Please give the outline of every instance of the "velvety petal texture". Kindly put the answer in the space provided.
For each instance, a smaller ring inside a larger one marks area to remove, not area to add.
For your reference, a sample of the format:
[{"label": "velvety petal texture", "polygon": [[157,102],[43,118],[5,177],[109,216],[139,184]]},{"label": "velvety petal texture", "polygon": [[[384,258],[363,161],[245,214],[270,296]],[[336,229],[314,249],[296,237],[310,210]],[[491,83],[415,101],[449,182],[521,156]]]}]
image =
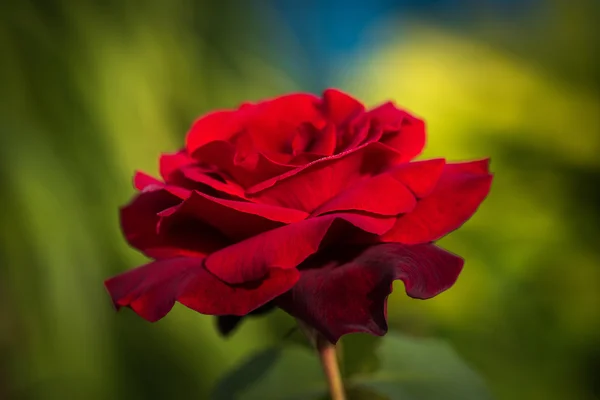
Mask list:
[{"label": "velvety petal texture", "polygon": [[454,284],[463,266],[462,259],[431,244],[409,246],[398,244],[380,244],[363,247],[359,246],[354,248],[340,247],[333,247],[300,265],[301,278],[292,290],[277,298],[277,304],[287,312],[314,327],[334,343],[344,334],[360,332],[382,335],[387,332],[386,311],[386,302],[394,280],[403,280],[408,296],[421,299],[431,298],[445,290]]},{"label": "velvety petal texture", "polygon": [[124,306],[129,307],[146,320],[154,322],[164,317],[172,308],[176,301],[200,313],[214,315],[246,315],[291,288],[299,278],[299,272],[294,269],[284,270],[273,268],[263,279],[239,285],[228,285],[216,278],[203,267],[203,258],[185,257],[156,261],[107,280],[105,285],[110,294],[117,309]]},{"label": "velvety petal texture", "polygon": [[492,176],[488,171],[489,160],[484,160],[465,163],[447,164],[432,192],[427,196],[420,199],[413,211],[400,217],[392,230],[382,236],[382,240],[388,242],[396,242],[408,244],[426,243],[436,240],[458,228],[471,217],[488,194],[491,186]]},{"label": "velvety petal texture", "polygon": [[333,343],[346,333],[363,332],[381,335],[387,331],[386,302],[394,280],[402,280],[408,295],[421,300],[432,297],[453,286],[463,266],[463,259],[433,245],[434,241],[463,225],[475,212],[489,193],[492,179],[488,160],[454,163],[439,159],[413,161],[425,147],[425,121],[389,102],[369,109],[350,95],[336,89],[326,89],[321,96],[297,93],[208,113],[192,123],[183,149],[159,156],[159,179],[138,170],[132,179],[137,192],[120,213],[122,231],[129,244],[153,260],[147,264],[107,280],[105,284],[116,307],[128,307],[147,320],[156,321],[167,315],[176,301],[201,314],[215,315],[218,330],[225,336],[235,330],[246,315],[259,315],[278,307],[313,327]]}]

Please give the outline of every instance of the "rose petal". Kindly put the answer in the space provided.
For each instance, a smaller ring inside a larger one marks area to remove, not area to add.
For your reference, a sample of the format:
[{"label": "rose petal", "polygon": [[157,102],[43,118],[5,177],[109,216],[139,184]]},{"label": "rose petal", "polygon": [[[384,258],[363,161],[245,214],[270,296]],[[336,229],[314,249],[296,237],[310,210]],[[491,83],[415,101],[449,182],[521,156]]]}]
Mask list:
[{"label": "rose petal", "polygon": [[235,163],[236,149],[232,144],[222,141],[216,141],[208,144],[199,149],[194,153],[194,157],[202,161],[215,166],[220,170],[234,178],[235,181],[245,188],[250,187],[258,183],[283,174],[298,167],[291,165],[281,164],[269,159],[262,154],[256,154],[257,160],[253,163],[253,169],[248,169],[243,166],[239,159]]},{"label": "rose petal", "polygon": [[392,230],[383,236],[382,240],[388,242],[398,242],[408,244],[414,244],[430,242],[438,239],[458,228],[471,217],[488,194],[491,186],[492,176],[487,171],[487,160],[446,165],[437,185],[430,195],[420,200],[413,211],[400,217]]},{"label": "rose petal", "polygon": [[405,110],[399,109],[395,106],[393,102],[387,102],[368,111],[367,114],[371,119],[376,121],[384,130],[390,132],[399,131],[401,128],[404,120],[409,114]]},{"label": "rose petal", "polygon": [[245,115],[238,110],[223,110],[209,113],[196,120],[187,134],[186,139],[186,145],[187,153],[194,156],[195,151],[209,143],[217,141],[227,141],[242,130],[242,119]]},{"label": "rose petal", "polygon": [[444,291],[454,284],[463,266],[462,259],[431,244],[408,246],[397,244],[381,244],[349,251],[348,247],[340,247],[318,254],[301,265],[301,278],[295,286],[276,300],[277,305],[293,316],[302,320],[322,333],[331,343],[336,343],[342,335],[357,332],[364,332],[381,336],[387,332],[386,309],[387,297],[391,293],[393,280],[402,280],[409,296],[421,299],[430,298]]},{"label": "rose petal", "polygon": [[314,139],[316,127],[315,129],[314,126],[305,123],[301,125],[297,128],[295,133],[292,139],[291,149],[294,156],[304,153]]},{"label": "rose petal", "polygon": [[234,198],[241,199],[245,199],[244,189],[239,185],[231,180],[223,177],[218,173],[209,169],[194,165],[183,166],[181,170],[182,175],[188,179],[200,185],[197,185],[198,190],[207,194],[212,194],[202,189],[202,184],[213,189],[215,195],[227,195]]},{"label": "rose petal", "polygon": [[[244,191],[239,185],[231,180],[226,178],[214,168],[202,166],[194,159],[189,156],[184,149],[175,153],[168,153],[161,155],[160,162],[160,173],[169,188],[170,191],[182,198],[185,199],[191,194],[190,190],[196,190],[213,196],[222,197],[232,197],[240,199],[244,198]],[[149,178],[145,178],[142,182],[146,182]],[[173,189],[170,187],[178,187],[181,189]]]},{"label": "rose petal", "polygon": [[358,234],[366,232],[377,235],[382,235],[394,224],[395,218],[391,217],[375,217],[357,214],[334,214],[305,220],[294,224],[281,227],[250,238],[211,254],[206,260],[206,268],[222,280],[232,284],[237,284],[259,279],[264,276],[271,267],[286,269],[294,268],[308,257],[316,252],[329,233],[331,237],[336,236],[338,240],[350,241],[352,234]]},{"label": "rose petal", "polygon": [[334,211],[363,211],[379,215],[394,216],[412,211],[416,205],[416,200],[413,194],[403,183],[398,180],[390,173],[383,173],[372,178],[368,178],[355,184],[335,197],[318,207],[313,213],[313,215],[320,215]]},{"label": "rose petal", "polygon": [[160,174],[164,181],[168,183],[178,183],[172,180],[176,177],[173,175],[183,167],[192,164],[196,161],[190,157],[184,149],[173,153],[165,153],[160,156],[159,163],[159,168]]},{"label": "rose petal", "polygon": [[417,198],[422,198],[428,196],[435,188],[446,164],[446,160],[442,158],[432,159],[433,160],[416,161],[401,164],[394,167],[390,172],[394,177],[406,185]]},{"label": "rose petal", "polygon": [[321,130],[308,123],[304,123],[298,127],[292,141],[292,153],[293,157],[288,162],[293,163],[304,153],[308,153],[312,155],[319,156],[315,159],[325,156],[329,156],[334,153],[336,146],[336,129],[334,125],[328,122]]},{"label": "rose petal", "polygon": [[334,125],[329,123],[319,131],[317,133],[316,139],[308,150],[310,153],[324,156],[328,156],[333,155],[336,147],[336,129]]},{"label": "rose petal", "polygon": [[164,187],[164,183],[157,179],[140,171],[136,171],[134,175],[133,182],[135,188],[141,191],[148,190],[155,190]]},{"label": "rose petal", "polygon": [[274,204],[289,208],[312,212],[318,207],[344,190],[355,182],[376,174],[396,163],[398,155],[394,150],[378,143],[370,143],[347,152],[322,159],[269,180],[253,187],[246,191],[248,198],[261,203]]},{"label": "rose petal", "polygon": [[300,221],[306,218],[308,214],[301,211],[269,205],[215,198],[199,192],[193,192],[189,198],[180,204],[163,211],[158,214],[161,218],[161,222],[168,223],[172,218],[184,220],[188,218],[197,219],[205,222],[215,228],[234,241],[238,241],[284,225]]},{"label": "rose petal", "polygon": [[208,272],[203,265],[203,258],[183,257],[152,262],[146,265],[126,272],[106,281],[105,285],[110,294],[117,309],[124,306],[130,307],[139,315],[149,321],[154,322],[164,317],[177,301],[198,312],[211,315],[244,315],[270,301],[275,297],[290,289],[298,279],[298,272],[294,270],[284,270],[272,269],[262,281],[242,286],[230,286],[221,281]]},{"label": "rose petal", "polygon": [[361,114],[347,124],[344,129],[341,130],[342,136],[338,141],[338,146],[337,151],[340,152],[352,149],[370,141],[377,141],[373,139],[381,137],[381,129],[379,125],[372,122],[366,114]]},{"label": "rose petal", "polygon": [[467,173],[483,175],[489,175],[490,158],[485,159],[475,160],[466,162],[462,162],[454,163],[447,164],[446,169],[447,172],[456,174],[461,173]]},{"label": "rose petal", "polygon": [[374,138],[371,140],[377,140],[397,150],[401,155],[401,162],[409,161],[421,153],[425,145],[426,138],[424,121],[414,116],[403,110],[397,109],[393,103],[388,102],[368,112],[368,115],[380,125],[382,134],[381,138]]},{"label": "rose petal", "polygon": [[144,192],[161,190],[162,189],[183,200],[188,198],[191,194],[191,190],[181,187],[167,184],[142,172],[137,171],[134,176],[134,186],[135,188]]},{"label": "rose petal", "polygon": [[158,258],[165,258],[184,255],[204,255],[224,247],[229,244],[229,240],[225,238],[217,231],[203,222],[196,219],[188,219],[181,221],[173,221],[167,229],[166,225],[159,233],[157,229],[160,218],[158,214],[179,204],[182,200],[165,190],[161,189],[143,192],[139,194],[127,205],[120,209],[121,225],[125,237],[131,246],[141,251],[149,257]]},{"label": "rose petal", "polygon": [[278,296],[292,288],[299,278],[299,272],[294,269],[285,270],[277,268],[270,268],[266,276],[259,280],[240,285],[228,285],[221,281],[204,269],[202,274],[198,274],[191,279],[177,299],[180,303],[202,314],[217,315],[232,315],[243,316],[266,304]]},{"label": "rose petal", "polygon": [[126,239],[131,246],[142,251],[148,248],[156,247],[162,244],[160,239],[156,234],[156,229],[159,218],[157,213],[176,205],[181,201],[178,198],[163,190],[155,190],[141,193],[134,197],[130,203],[120,209],[121,228]]},{"label": "rose petal", "polygon": [[428,160],[405,163],[395,166],[389,173],[405,185],[413,192],[416,197],[421,198],[425,197],[433,191],[444,169],[445,163],[445,159],[431,159]]},{"label": "rose petal", "polygon": [[296,93],[268,100],[258,103],[249,115],[245,126],[259,152],[276,161],[281,162],[277,155],[290,154],[292,140],[299,126],[308,123],[320,128],[324,125],[325,121],[319,109],[320,99],[313,94],[301,93]]},{"label": "rose petal", "polygon": [[324,113],[334,124],[338,125],[342,124],[358,114],[364,112],[364,105],[349,95],[336,89],[328,89],[323,92],[323,107]]}]

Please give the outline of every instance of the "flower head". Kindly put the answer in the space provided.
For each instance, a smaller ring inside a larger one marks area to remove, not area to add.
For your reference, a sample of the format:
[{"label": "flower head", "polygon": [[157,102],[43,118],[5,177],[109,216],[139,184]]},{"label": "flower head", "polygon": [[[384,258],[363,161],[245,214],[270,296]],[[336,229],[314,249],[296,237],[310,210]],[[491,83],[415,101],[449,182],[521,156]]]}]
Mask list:
[{"label": "flower head", "polygon": [[170,311],[176,301],[203,314],[222,316],[221,326],[230,329],[243,316],[277,306],[311,326],[333,342],[349,332],[365,332],[382,335],[387,331],[386,302],[394,280],[403,280],[408,296],[425,300],[453,286],[463,266],[463,260],[432,243],[469,220],[489,192],[492,179],[486,160],[450,164],[443,159],[412,161],[425,147],[425,122],[388,102],[369,111],[351,96],[330,88],[320,97],[308,94],[292,94],[253,104],[245,104],[235,110],[216,111],[198,119],[188,133],[185,148],[173,154],[163,154],[160,159],[161,180],[138,172],[133,180],[139,192],[121,211],[122,230],[129,243],[155,261],[105,281],[116,307],[128,306],[148,321],[158,321]]}]

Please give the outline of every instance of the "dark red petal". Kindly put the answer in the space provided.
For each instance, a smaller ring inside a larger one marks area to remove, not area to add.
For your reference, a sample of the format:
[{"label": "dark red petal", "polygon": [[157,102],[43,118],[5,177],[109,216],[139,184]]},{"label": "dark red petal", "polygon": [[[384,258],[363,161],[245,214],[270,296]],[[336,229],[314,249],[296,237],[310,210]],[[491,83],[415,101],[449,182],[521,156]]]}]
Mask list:
[{"label": "dark red petal", "polygon": [[205,269],[200,273],[191,278],[177,300],[182,304],[202,314],[217,315],[232,315],[243,316],[264,305],[283,293],[292,288],[299,278],[299,272],[294,269],[288,269],[270,268],[266,276],[259,280],[240,285],[229,285],[220,280]]},{"label": "dark red petal", "polygon": [[288,162],[293,163],[306,153],[317,156],[315,159],[334,154],[336,146],[336,128],[333,124],[327,123],[321,130],[311,124],[305,123],[298,127],[292,140],[291,147],[293,158]]},{"label": "dark red petal", "polygon": [[413,192],[416,197],[421,198],[425,197],[433,191],[444,169],[445,163],[445,159],[433,159],[429,160],[419,161],[401,164],[393,168],[389,173],[405,185]]},{"label": "dark red petal", "polygon": [[165,181],[168,190],[183,199],[188,198],[192,190],[197,190],[201,192],[216,196],[244,198],[244,193],[242,188],[230,179],[225,178],[222,173],[218,172],[214,167],[203,166],[189,156],[184,149],[175,153],[163,154],[160,159],[160,171],[161,175]]},{"label": "dark red petal", "polygon": [[155,190],[164,187],[164,183],[161,181],[140,171],[136,171],[134,175],[133,182],[135,188],[141,191],[146,190]]},{"label": "dark red petal", "polygon": [[230,286],[221,281],[208,272],[203,265],[203,258],[183,257],[156,261],[129,271],[107,280],[105,284],[117,309],[124,306],[129,307],[146,320],[153,322],[163,318],[172,308],[176,300],[201,314],[218,315],[244,315],[272,300],[273,298],[290,289],[298,279],[298,272],[294,270],[270,270],[268,275],[261,281],[242,286]]},{"label": "dark red petal", "polygon": [[190,157],[184,149],[173,153],[168,153],[162,154],[159,160],[159,170],[162,177],[167,183],[171,183],[173,176],[173,174],[180,170],[183,167],[192,164],[196,161]]},{"label": "dark red petal", "polygon": [[247,190],[247,196],[258,202],[270,204],[275,204],[285,207],[311,212],[324,203],[337,195],[354,183],[365,178],[383,171],[396,163],[398,155],[393,149],[378,143],[370,143],[349,151],[322,159],[266,181]]},{"label": "dark red petal", "polygon": [[245,199],[245,196],[243,188],[235,182],[222,176],[217,172],[195,165],[188,165],[181,168],[181,172],[188,180],[201,184],[200,186],[205,185],[213,189],[218,193],[221,193],[241,199]]},{"label": "dark red petal", "polygon": [[325,115],[335,124],[339,125],[345,122],[351,118],[363,112],[365,108],[360,102],[347,94],[335,89],[328,89],[323,92],[323,107]]},{"label": "dark red petal", "polygon": [[356,332],[364,332],[381,336],[387,332],[386,309],[387,296],[392,292],[392,282],[399,279],[404,282],[406,291],[410,297],[422,299],[430,298],[444,291],[454,284],[463,266],[462,259],[431,244],[408,246],[397,244],[380,244],[360,249],[350,250],[346,247],[339,247],[316,255],[300,266],[301,276],[297,284],[288,292],[279,297],[276,302],[282,309],[320,331],[327,339],[334,343],[343,335]]},{"label": "dark red petal", "polygon": [[158,214],[166,222],[174,218],[180,219],[193,218],[203,221],[215,228],[234,241],[241,240],[284,225],[300,221],[306,218],[308,214],[301,211],[269,205],[215,198],[199,192],[193,192],[189,198],[179,205],[168,209]]},{"label": "dark red petal", "polygon": [[399,218],[393,229],[383,236],[382,240],[388,242],[398,242],[408,244],[414,244],[430,242],[436,240],[460,227],[472,216],[488,194],[491,186],[492,176],[487,171],[487,160],[454,164],[447,164],[441,177],[432,193],[419,201],[413,211]]},{"label": "dark red petal", "polygon": [[134,197],[130,203],[120,209],[121,228],[128,243],[135,248],[144,251],[149,248],[160,246],[162,244],[160,239],[156,233],[156,228],[159,220],[158,213],[162,211],[178,204],[181,200],[169,193],[163,190],[150,190],[152,191],[143,192]]},{"label": "dark red petal", "polygon": [[309,152],[325,156],[329,156],[333,154],[335,150],[336,146],[336,129],[334,125],[329,123],[317,133],[316,139],[313,144],[309,149]]},{"label": "dark red petal", "polygon": [[320,215],[334,211],[363,211],[379,215],[394,216],[412,211],[416,205],[416,200],[413,194],[403,183],[398,180],[391,174],[387,173],[383,173],[372,178],[368,178],[357,183],[330,200],[318,207],[313,213],[313,215]]},{"label": "dark red petal", "polygon": [[397,109],[393,103],[388,102],[368,112],[368,114],[378,125],[381,129],[382,136],[379,141],[397,150],[401,155],[401,161],[405,162],[411,160],[421,153],[425,145],[426,138],[424,121],[411,115],[407,111]]},{"label": "dark red petal", "polygon": [[216,111],[205,115],[196,120],[192,126],[186,137],[186,148],[188,154],[193,155],[196,150],[211,142],[218,141],[229,141],[233,136],[239,132],[242,128],[239,111],[231,110],[225,110],[221,111]]},{"label": "dark red petal", "polygon": [[163,189],[168,192],[180,199],[186,199],[191,195],[191,190],[181,187],[167,184],[142,172],[136,172],[134,176],[134,187],[139,190],[143,192],[153,191],[157,191]]},{"label": "dark red petal", "polygon": [[406,111],[399,109],[391,102],[387,102],[368,111],[367,114],[381,126],[386,131],[392,132],[400,130],[403,122],[406,116],[409,115]]},{"label": "dark red petal", "polygon": [[472,161],[462,162],[447,164],[446,169],[447,172],[455,174],[464,173],[469,173],[474,174],[485,175],[489,174],[490,158],[476,160]]},{"label": "dark red petal", "polygon": [[291,151],[294,156],[306,152],[311,143],[315,138],[316,133],[316,129],[314,126],[305,123],[300,125],[297,129],[292,139],[291,146]]},{"label": "dark red petal", "polygon": [[338,141],[338,150],[342,151],[352,149],[360,145],[370,141],[377,141],[381,135],[381,131],[377,124],[373,124],[367,116],[366,114],[362,114],[352,120],[341,129],[341,138],[343,139]]},{"label": "dark red petal", "polygon": [[299,126],[307,123],[319,128],[323,126],[325,121],[319,109],[321,99],[311,94],[297,93],[279,97],[258,103],[248,117],[246,129],[259,152],[277,161],[282,161],[275,156],[290,153],[290,146]]},{"label": "dark red petal", "polygon": [[206,268],[222,280],[232,284],[237,284],[260,279],[266,274],[269,268],[276,267],[284,269],[294,268],[308,257],[316,252],[328,233],[349,240],[352,233],[359,232],[366,232],[377,235],[381,235],[389,230],[396,218],[390,217],[382,217],[378,218],[359,214],[334,214],[305,220],[297,223],[272,230],[227,247],[210,255],[206,260]]},{"label": "dark red petal", "polygon": [[181,203],[180,199],[165,190],[150,190],[139,194],[127,205],[120,210],[121,226],[125,237],[131,246],[141,251],[148,256],[154,258],[167,258],[185,255],[191,256],[204,255],[224,247],[230,243],[223,235],[205,223],[196,219],[187,218],[183,220],[170,221],[169,225],[164,225],[160,232],[156,232],[160,219],[158,214]]},{"label": "dark red petal", "polygon": [[296,168],[295,166],[281,164],[269,159],[262,154],[258,154],[252,169],[248,169],[241,165],[239,158],[235,163],[236,149],[231,143],[220,141],[216,141],[206,145],[199,149],[194,153],[194,157],[207,163],[216,166],[219,170],[224,172],[231,176],[243,187],[248,187],[285,173]]},{"label": "dark red petal", "polygon": [[404,121],[403,125],[399,132],[383,135],[380,142],[386,144],[399,151],[402,156],[402,161],[410,161],[422,152],[426,142],[425,125],[424,121],[413,117],[407,117]]}]

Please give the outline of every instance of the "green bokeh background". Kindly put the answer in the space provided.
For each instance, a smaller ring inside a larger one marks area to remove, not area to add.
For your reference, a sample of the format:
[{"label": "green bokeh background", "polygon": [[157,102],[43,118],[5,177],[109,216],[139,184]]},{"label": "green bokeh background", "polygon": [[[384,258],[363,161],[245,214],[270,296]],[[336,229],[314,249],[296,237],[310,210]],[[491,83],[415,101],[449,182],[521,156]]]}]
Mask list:
[{"label": "green bokeh background", "polygon": [[[164,320],[151,325],[127,310],[115,315],[101,282],[107,277],[141,264],[145,259],[127,246],[120,234],[116,210],[132,196],[131,175],[137,169],[156,174],[158,153],[178,149],[192,120],[208,110],[304,89],[304,83],[288,75],[279,60],[284,57],[302,67],[304,51],[276,12],[262,2],[207,1],[84,2],[3,1],[0,12],[0,399],[204,399],[219,376],[251,353],[280,340],[294,324],[283,312],[248,321],[227,341],[216,335],[212,319],[178,305]],[[499,18],[481,2],[475,22],[452,27],[426,16],[390,16],[374,25],[361,55],[343,62],[331,83],[374,105],[389,98],[428,120],[429,142],[424,157],[445,157],[454,160],[491,156],[495,179],[491,194],[472,221],[440,243],[468,260],[455,288],[427,302],[408,299],[398,283],[388,308],[392,327],[410,334],[444,338],[487,380],[498,399],[599,399],[600,341],[600,94],[600,40],[596,34],[600,7],[593,0],[539,2],[525,17]]]}]

